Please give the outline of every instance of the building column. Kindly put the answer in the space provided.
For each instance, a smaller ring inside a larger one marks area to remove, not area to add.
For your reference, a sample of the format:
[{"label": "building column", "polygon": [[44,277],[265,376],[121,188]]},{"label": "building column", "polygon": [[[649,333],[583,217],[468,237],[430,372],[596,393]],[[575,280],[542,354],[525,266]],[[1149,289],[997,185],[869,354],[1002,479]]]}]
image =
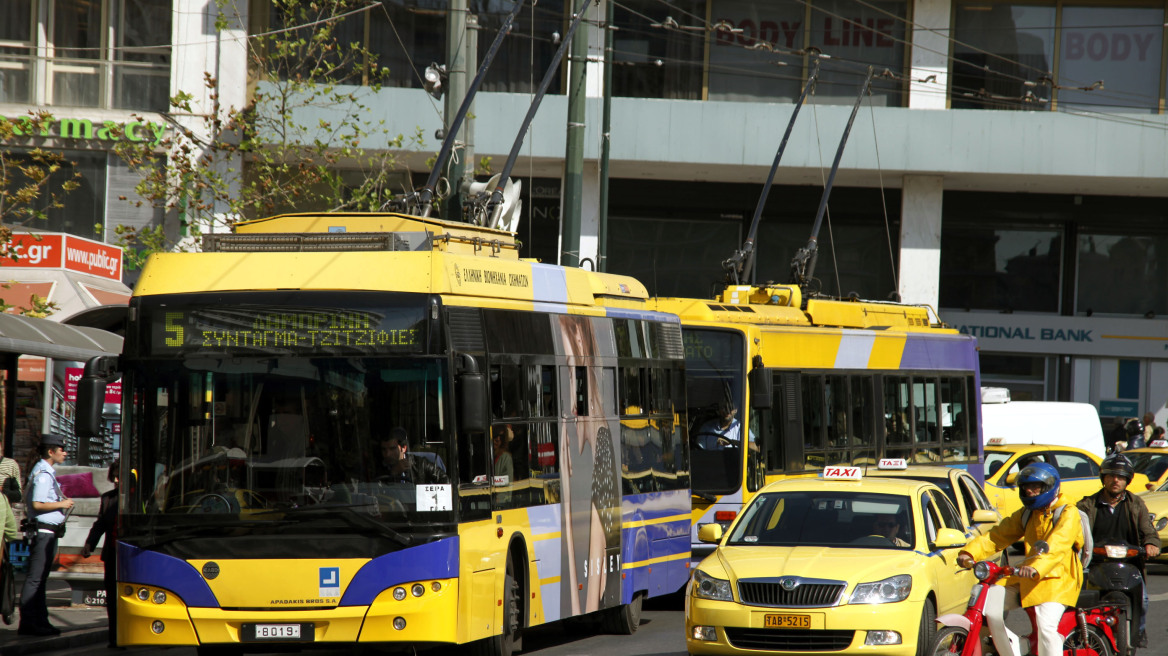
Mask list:
[{"label": "building column", "polygon": [[903,177],[900,237],[899,280],[899,291],[902,302],[929,305],[935,309],[939,307],[939,287],[943,189],[944,180],[942,176],[908,175]]},{"label": "building column", "polygon": [[943,109],[947,108],[949,35],[951,16],[951,0],[917,0],[914,4],[913,21],[916,26],[911,29],[911,81],[909,89],[909,109]]}]

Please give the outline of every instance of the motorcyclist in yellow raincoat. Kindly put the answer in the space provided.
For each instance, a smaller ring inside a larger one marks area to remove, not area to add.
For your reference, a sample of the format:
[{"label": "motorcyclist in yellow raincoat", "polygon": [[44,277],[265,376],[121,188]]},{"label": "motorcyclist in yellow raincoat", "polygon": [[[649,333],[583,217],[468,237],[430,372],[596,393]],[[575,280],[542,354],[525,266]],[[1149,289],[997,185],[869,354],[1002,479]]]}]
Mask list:
[{"label": "motorcyclist in yellow raincoat", "polygon": [[[1038,656],[1061,656],[1063,641],[1058,631],[1058,624],[1066,606],[1076,604],[1082,584],[1082,566],[1074,549],[1084,544],[1080,518],[1075,505],[1062,497],[1058,472],[1052,465],[1039,462],[1024,467],[1016,478],[1023,507],[1004,519],[987,533],[972,540],[958,555],[958,564],[966,568],[1024,538],[1028,558],[1017,570],[1015,578],[1007,579],[1007,585],[994,587],[986,601],[985,614],[999,656],[1021,656],[1018,636],[1006,626],[1005,616],[1011,609],[1034,607],[1038,637]],[[1034,553],[1033,545],[1040,540],[1049,544],[1049,551],[1040,555]],[[1055,511],[1060,505],[1065,507],[1055,523]],[[1023,526],[1023,516],[1030,509],[1028,522]]]}]

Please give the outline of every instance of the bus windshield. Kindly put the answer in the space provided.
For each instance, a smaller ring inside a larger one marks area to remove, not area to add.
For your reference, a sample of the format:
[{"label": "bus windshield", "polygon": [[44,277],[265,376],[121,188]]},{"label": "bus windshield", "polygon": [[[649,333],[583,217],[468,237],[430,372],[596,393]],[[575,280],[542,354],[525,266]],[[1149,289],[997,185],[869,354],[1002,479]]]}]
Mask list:
[{"label": "bus windshield", "polygon": [[682,332],[685,347],[688,415],[690,422],[691,468],[692,486],[695,494],[725,494],[740,489],[742,476],[744,439],[753,440],[754,430],[745,430],[742,424],[742,396],[745,352],[743,336],[738,332],[684,327]]},{"label": "bus windshield", "polygon": [[[208,538],[310,533],[372,537],[400,541],[404,533],[452,524],[452,432],[450,424],[450,389],[446,359],[420,354],[404,355],[336,344],[345,336],[322,337],[328,326],[314,323],[321,313],[284,314],[284,346],[260,343],[259,325],[275,320],[275,310],[231,307],[238,331],[242,345],[200,342],[191,334],[211,331],[204,310],[169,306],[163,318],[145,311],[145,327],[184,335],[126,362],[128,439],[122,451],[135,475],[126,497],[124,536],[150,545],[175,529],[196,528]],[[359,321],[353,331],[387,330],[389,318],[378,327]],[[305,344],[306,326],[311,327],[316,344]],[[366,353],[344,355],[344,350]]]}]

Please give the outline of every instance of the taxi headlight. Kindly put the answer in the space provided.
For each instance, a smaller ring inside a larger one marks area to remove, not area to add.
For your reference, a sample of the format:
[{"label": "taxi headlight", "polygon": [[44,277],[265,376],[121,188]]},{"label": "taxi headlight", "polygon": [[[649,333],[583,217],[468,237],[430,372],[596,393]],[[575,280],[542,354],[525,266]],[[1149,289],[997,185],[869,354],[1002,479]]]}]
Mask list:
[{"label": "taxi headlight", "polygon": [[903,574],[885,579],[881,581],[858,584],[853,592],[849,601],[850,604],[876,604],[897,602],[902,601],[908,597],[911,590],[912,580],[911,575]]},{"label": "taxi headlight", "polygon": [[704,573],[701,569],[694,571],[693,591],[696,597],[704,599],[723,601],[733,601],[729,581],[712,577]]}]

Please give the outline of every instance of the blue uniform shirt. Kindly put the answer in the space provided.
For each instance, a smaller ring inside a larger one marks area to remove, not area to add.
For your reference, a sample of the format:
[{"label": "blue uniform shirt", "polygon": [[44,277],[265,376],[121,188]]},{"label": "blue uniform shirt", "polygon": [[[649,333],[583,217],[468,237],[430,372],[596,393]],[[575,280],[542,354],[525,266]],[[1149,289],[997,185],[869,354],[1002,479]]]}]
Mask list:
[{"label": "blue uniform shirt", "polygon": [[[33,467],[29,478],[31,489],[31,502],[54,503],[64,500],[64,496],[60,489],[56,479],[55,471],[48,461],[41,459]],[[36,514],[36,521],[47,524],[59,525],[65,522],[65,514],[61,509]]]}]

